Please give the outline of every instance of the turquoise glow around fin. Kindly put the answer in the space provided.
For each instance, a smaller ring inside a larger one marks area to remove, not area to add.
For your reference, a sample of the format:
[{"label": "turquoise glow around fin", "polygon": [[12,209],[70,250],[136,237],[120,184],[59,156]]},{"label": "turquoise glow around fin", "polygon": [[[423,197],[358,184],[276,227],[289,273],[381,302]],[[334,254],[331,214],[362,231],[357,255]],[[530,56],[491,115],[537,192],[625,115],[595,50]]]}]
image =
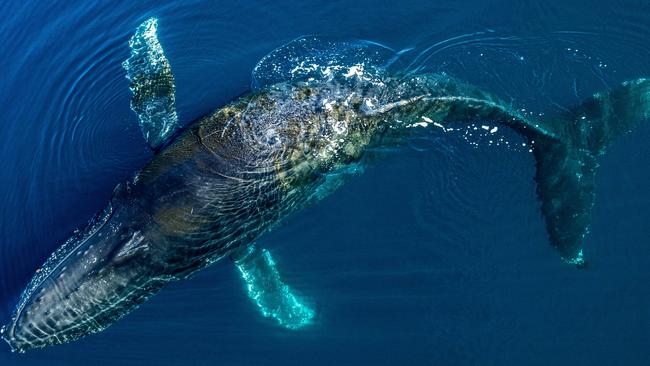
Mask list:
[{"label": "turquoise glow around fin", "polygon": [[254,302],[264,317],[273,317],[281,326],[290,329],[297,329],[312,323],[315,313],[301,298],[294,294],[291,288],[283,282],[277,269],[276,264],[269,252],[256,246],[250,246],[242,256],[234,261],[246,284],[248,295]]},{"label": "turquoise glow around fin", "polygon": [[575,265],[578,267],[585,267],[586,265],[584,258],[583,250],[581,249],[578,253],[575,258],[569,259],[564,259],[567,263]]}]

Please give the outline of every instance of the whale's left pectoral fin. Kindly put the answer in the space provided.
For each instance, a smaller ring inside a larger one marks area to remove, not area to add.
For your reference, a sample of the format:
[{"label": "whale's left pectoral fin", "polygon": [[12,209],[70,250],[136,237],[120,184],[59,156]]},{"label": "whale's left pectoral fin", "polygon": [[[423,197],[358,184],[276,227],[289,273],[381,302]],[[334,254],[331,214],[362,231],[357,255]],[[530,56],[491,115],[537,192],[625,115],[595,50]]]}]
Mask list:
[{"label": "whale's left pectoral fin", "polygon": [[309,324],[313,321],[315,313],[282,279],[271,255],[266,249],[254,245],[242,249],[230,256],[245,281],[248,294],[264,317],[272,317],[282,326],[289,329],[297,329]]},{"label": "whale's left pectoral fin", "polygon": [[137,116],[144,137],[150,147],[155,151],[163,146],[179,127],[175,104],[175,88],[174,79],[169,62],[165,56],[161,45],[157,37],[157,19],[151,17],[139,26],[129,42],[131,51],[130,56],[122,65],[127,72],[127,77],[131,83],[130,88],[133,94],[130,105]]}]

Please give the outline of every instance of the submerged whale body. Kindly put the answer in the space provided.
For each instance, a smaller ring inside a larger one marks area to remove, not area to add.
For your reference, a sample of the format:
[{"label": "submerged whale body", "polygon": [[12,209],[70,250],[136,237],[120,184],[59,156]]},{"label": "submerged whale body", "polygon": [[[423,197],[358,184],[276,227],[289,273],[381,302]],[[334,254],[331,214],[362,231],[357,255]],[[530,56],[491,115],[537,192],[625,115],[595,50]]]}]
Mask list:
[{"label": "submerged whale body", "polygon": [[[23,292],[11,322],[2,328],[2,336],[15,352],[64,343],[102,330],[137,307],[171,281],[182,279],[227,256],[241,272],[250,296],[262,313],[292,330],[310,323],[316,313],[282,280],[270,252],[253,243],[288,215],[329,195],[361,164],[369,148],[399,144],[418,126],[449,126],[480,120],[497,121],[517,131],[534,144],[537,190],[550,241],[565,261],[580,266],[584,264],[582,245],[588,232],[594,197],[594,179],[598,158],[612,141],[650,117],[650,80],[642,79],[628,82],[608,92],[597,94],[564,114],[544,119],[532,119],[519,114],[496,96],[443,74],[394,74],[387,71],[391,58],[377,63],[380,51],[365,52],[362,43],[350,43],[327,54],[333,43],[315,43],[313,38],[298,39],[264,58],[259,67],[268,71],[255,90],[180,130],[175,109],[174,78],[156,36],[156,19],[151,19],[140,25],[130,43],[132,56],[124,63],[133,93],[131,106],[139,119],[144,137],[157,154],[144,168],[116,188],[109,204],[85,229],[71,238],[51,256]],[[288,54],[304,59],[281,72],[271,66]],[[345,58],[361,54],[373,62],[347,62]],[[322,53],[330,57],[327,63],[316,63]]]}]

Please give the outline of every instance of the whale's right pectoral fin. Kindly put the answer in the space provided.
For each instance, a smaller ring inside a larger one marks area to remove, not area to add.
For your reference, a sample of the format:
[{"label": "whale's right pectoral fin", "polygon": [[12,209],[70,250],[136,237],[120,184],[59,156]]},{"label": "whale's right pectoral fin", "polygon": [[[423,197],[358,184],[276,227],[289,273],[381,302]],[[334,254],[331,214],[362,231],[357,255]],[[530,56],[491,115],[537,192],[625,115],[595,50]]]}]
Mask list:
[{"label": "whale's right pectoral fin", "polygon": [[281,326],[290,329],[297,329],[309,324],[313,321],[315,313],[282,279],[276,267],[275,262],[268,251],[253,245],[246,248],[242,248],[235,253],[231,254],[231,258],[241,274],[246,284],[248,295],[254,302],[264,317],[273,317]]},{"label": "whale's right pectoral fin", "polygon": [[165,56],[157,36],[157,19],[151,17],[139,26],[129,42],[131,51],[130,56],[122,65],[127,72],[127,77],[131,83],[130,88],[133,94],[130,106],[137,116],[144,137],[150,147],[154,150],[161,148],[178,129],[179,125],[175,105],[175,88],[174,79],[169,62]]}]

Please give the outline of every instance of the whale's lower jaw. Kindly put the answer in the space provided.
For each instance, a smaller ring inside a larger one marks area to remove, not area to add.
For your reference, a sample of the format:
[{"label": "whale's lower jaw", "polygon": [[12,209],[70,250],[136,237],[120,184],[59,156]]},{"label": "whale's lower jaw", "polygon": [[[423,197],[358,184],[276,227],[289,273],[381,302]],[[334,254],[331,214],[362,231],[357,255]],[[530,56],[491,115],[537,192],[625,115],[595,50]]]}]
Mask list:
[{"label": "whale's lower jaw", "polygon": [[[55,269],[18,307],[10,323],[3,327],[1,336],[9,344],[13,351],[24,352],[30,349],[71,342],[87,335],[101,331],[136,308],[143,302],[156,293],[175,277],[162,275],[153,266],[147,266],[148,256],[133,256],[125,261],[116,261],[114,257],[110,259],[98,260],[99,265],[89,268],[83,259],[64,262],[62,267]],[[101,250],[94,251],[92,247],[87,254],[91,261],[101,255]]]},{"label": "whale's lower jaw", "polygon": [[78,300],[79,308],[75,308],[74,301],[56,305],[52,312],[48,311],[35,316],[32,312],[28,316],[24,310],[9,324],[3,327],[1,336],[9,345],[13,351],[23,353],[31,349],[39,348],[71,342],[79,339],[87,335],[102,331],[115,322],[133,310],[162,288],[167,281],[151,280],[141,287],[135,288],[129,291],[129,296],[116,300],[114,304],[102,307],[101,311],[95,311],[91,309],[84,309],[84,305],[92,302]]},{"label": "whale's lower jaw", "polygon": [[121,207],[115,210],[110,207],[96,218],[82,234],[74,236],[52,255],[43,267],[39,269],[24,293],[9,324],[3,326],[1,335],[14,351],[23,352],[30,349],[69,342],[102,330],[131,311],[175,277],[165,274],[166,269],[159,260],[161,254],[140,231],[131,229],[130,225],[137,221],[137,216]]}]

